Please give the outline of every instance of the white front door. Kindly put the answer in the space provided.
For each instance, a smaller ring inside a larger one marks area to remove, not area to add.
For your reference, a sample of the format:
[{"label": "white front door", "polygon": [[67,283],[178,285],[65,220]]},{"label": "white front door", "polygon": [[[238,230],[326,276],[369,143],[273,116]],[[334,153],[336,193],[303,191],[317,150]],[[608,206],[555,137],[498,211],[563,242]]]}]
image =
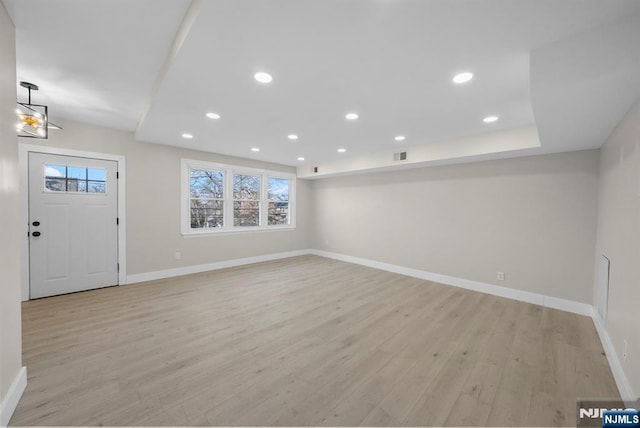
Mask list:
[{"label": "white front door", "polygon": [[109,286],[118,284],[117,162],[105,160],[36,153],[29,153],[29,240],[30,299]]}]

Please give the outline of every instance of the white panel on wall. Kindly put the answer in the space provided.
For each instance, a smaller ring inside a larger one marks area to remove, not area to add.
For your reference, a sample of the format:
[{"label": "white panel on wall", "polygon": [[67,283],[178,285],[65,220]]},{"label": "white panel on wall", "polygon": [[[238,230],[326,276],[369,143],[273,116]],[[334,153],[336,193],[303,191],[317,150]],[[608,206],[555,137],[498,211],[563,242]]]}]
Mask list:
[{"label": "white panel on wall", "polygon": [[606,321],[608,300],[610,261],[605,255],[601,255],[599,260],[598,273],[598,285],[596,306],[598,313],[603,321]]}]

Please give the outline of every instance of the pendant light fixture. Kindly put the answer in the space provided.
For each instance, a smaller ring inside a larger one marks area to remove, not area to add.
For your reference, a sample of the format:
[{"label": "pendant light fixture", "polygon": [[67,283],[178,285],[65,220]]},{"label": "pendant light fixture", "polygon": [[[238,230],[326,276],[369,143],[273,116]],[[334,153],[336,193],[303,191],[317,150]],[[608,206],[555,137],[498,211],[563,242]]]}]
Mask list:
[{"label": "pendant light fixture", "polygon": [[21,81],[20,85],[28,90],[28,102],[17,102],[17,107],[16,111],[17,117],[17,135],[20,137],[46,139],[48,138],[48,131],[50,128],[55,129],[62,129],[62,128],[48,121],[48,107],[45,105],[31,104],[31,90],[35,91],[40,90],[38,86],[29,82]]}]

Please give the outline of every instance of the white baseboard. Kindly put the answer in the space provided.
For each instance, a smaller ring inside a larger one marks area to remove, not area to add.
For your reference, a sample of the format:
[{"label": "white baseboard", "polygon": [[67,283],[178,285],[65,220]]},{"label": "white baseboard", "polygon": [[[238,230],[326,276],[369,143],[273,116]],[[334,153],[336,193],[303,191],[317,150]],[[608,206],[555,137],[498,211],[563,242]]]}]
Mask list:
[{"label": "white baseboard", "polygon": [[483,293],[525,302],[582,315],[591,316],[592,312],[592,306],[588,304],[530,292],[499,286],[492,284],[424,271],[415,269],[342,254],[317,250],[311,250],[312,254],[320,256],[357,264],[439,283],[453,286]]},{"label": "white baseboard", "polygon": [[311,254],[361,265],[444,284],[534,304],[587,316],[592,316],[592,306],[584,303],[559,298],[466,279],[449,276],[357,257],[314,249],[306,249],[287,252],[269,254],[258,256],[164,270],[128,275],[126,284],[131,284],[209,271],[298,256]]},{"label": "white baseboard", "polygon": [[130,275],[127,276],[127,284],[131,284],[185,275],[215,270],[275,260],[298,256],[311,254],[311,250],[298,250],[286,252],[269,254],[258,256],[197,265],[157,271]]},{"label": "white baseboard", "polygon": [[631,406],[635,405],[638,397],[634,392],[625,374],[615,349],[609,335],[604,322],[594,307],[592,313],[592,318],[597,332],[599,336],[607,357],[609,365],[611,369],[621,397],[627,405]]},{"label": "white baseboard", "polygon": [[629,405],[635,404],[637,397],[633,391],[621,365],[608,333],[604,324],[594,307],[588,304],[560,298],[503,287],[471,280],[433,273],[346,255],[318,250],[311,250],[312,254],[320,256],[357,264],[405,275],[435,282],[525,302],[581,315],[588,316],[592,318],[604,349],[617,386],[620,394],[624,401]]},{"label": "white baseboard", "polygon": [[4,427],[7,426],[27,386],[27,372],[26,367],[22,367],[12,382],[6,395],[0,405],[0,427]]},{"label": "white baseboard", "polygon": [[621,396],[628,403],[633,402],[636,398],[621,365],[604,324],[592,305],[565,299],[499,286],[492,284],[424,271],[392,264],[336,253],[312,249],[270,254],[207,264],[185,267],[131,275],[127,277],[127,283],[130,284],[232,267],[298,256],[310,254],[361,265],[448,285],[488,294],[591,317],[598,333]]},{"label": "white baseboard", "polygon": [[587,316],[592,316],[592,306],[587,304],[559,298],[466,279],[449,276],[357,257],[336,253],[312,249],[269,254],[258,256],[164,270],[131,275],[127,275],[127,284],[131,284],[215,270],[292,257],[311,254],[361,265],[444,284],[534,304]]},{"label": "white baseboard", "polygon": [[593,306],[585,303],[579,302],[574,301],[545,295],[542,307],[543,306],[554,309],[562,310],[563,311],[591,317],[593,310]]}]

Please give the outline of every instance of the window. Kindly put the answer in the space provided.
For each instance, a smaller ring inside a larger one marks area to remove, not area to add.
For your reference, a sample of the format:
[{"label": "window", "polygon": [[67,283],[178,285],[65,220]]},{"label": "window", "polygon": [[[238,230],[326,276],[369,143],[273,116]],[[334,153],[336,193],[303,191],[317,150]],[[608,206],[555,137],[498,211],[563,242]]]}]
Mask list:
[{"label": "window", "polygon": [[62,165],[54,165],[44,164],[44,185],[45,191],[56,192],[79,193],[97,193],[102,194],[106,193],[106,170],[101,168],[94,168],[78,167]]},{"label": "window", "polygon": [[234,210],[233,212],[234,226],[238,227],[256,226],[260,226],[260,197],[261,189],[260,176],[240,174],[233,174],[233,188]]},{"label": "window", "polygon": [[276,178],[268,177],[268,225],[276,225],[287,224],[289,217],[289,180],[282,178]]},{"label": "window", "polygon": [[194,229],[211,228],[220,228],[224,226],[224,173],[216,170],[190,169],[190,200],[189,204],[190,210],[190,227]]},{"label": "window", "polygon": [[290,229],[295,227],[295,174],[255,169],[183,159],[182,164],[182,233],[186,235],[200,235],[216,233]]}]

